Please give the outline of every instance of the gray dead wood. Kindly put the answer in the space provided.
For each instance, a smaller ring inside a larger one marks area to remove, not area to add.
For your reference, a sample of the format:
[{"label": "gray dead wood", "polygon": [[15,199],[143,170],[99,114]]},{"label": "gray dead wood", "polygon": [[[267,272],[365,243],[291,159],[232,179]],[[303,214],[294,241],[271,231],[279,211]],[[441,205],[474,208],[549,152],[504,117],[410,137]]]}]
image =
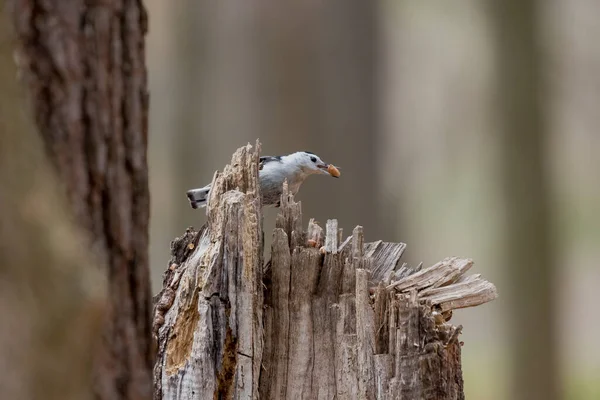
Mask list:
[{"label": "gray dead wood", "polygon": [[257,178],[258,142],[256,150],[248,146],[237,151],[230,166],[215,176],[206,226],[198,232],[190,230],[173,242],[171,264],[165,275],[163,291],[155,299],[154,330],[159,348],[155,371],[155,399],[334,399],[464,399],[459,335],[463,327],[448,323],[453,309],[478,305],[497,297],[495,286],[478,275],[465,275],[474,262],[456,257],[446,259],[428,268],[414,268],[399,262],[406,244],[384,242],[364,243],[363,227],[356,227],[349,238],[343,240],[336,220],[328,220],[325,231],[313,220],[304,228],[299,204],[284,190],[272,242],[271,259],[263,268],[261,218]]},{"label": "gray dead wood", "polygon": [[259,377],[262,358],[263,291],[262,274],[262,221],[258,191],[258,147],[247,146],[238,150],[233,157],[231,165],[215,175],[207,212],[208,222],[198,234],[191,230],[172,243],[173,256],[168,270],[165,275],[163,290],[155,300],[155,314],[153,328],[158,347],[158,356],[154,371],[155,399],[257,398]]}]

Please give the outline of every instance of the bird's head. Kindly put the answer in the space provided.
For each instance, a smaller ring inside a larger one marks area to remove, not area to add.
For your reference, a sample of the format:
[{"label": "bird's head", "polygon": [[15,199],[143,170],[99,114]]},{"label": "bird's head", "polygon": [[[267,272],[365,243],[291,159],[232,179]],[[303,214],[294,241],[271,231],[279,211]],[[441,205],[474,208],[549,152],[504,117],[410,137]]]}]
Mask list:
[{"label": "bird's head", "polygon": [[304,151],[299,151],[288,156],[302,171],[305,175],[318,174],[325,174],[337,178],[341,175],[338,168],[331,164],[326,163],[318,156],[312,152]]}]

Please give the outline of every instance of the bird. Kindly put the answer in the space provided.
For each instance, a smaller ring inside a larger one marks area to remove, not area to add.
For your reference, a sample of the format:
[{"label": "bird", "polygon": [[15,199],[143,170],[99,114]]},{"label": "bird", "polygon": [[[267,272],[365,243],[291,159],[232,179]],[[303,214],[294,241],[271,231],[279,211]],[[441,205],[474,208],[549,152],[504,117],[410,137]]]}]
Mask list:
[{"label": "bird", "polygon": [[[289,192],[293,195],[297,193],[301,185],[308,176],[313,175],[327,175],[337,178],[341,175],[338,168],[332,164],[324,163],[320,157],[309,151],[299,151],[288,155],[278,156],[264,156],[259,158],[259,180],[262,198],[262,206],[270,206],[279,207],[284,181],[287,180]],[[201,208],[206,206],[211,188],[211,183],[201,188],[193,189],[187,191],[187,197],[193,209]]]}]

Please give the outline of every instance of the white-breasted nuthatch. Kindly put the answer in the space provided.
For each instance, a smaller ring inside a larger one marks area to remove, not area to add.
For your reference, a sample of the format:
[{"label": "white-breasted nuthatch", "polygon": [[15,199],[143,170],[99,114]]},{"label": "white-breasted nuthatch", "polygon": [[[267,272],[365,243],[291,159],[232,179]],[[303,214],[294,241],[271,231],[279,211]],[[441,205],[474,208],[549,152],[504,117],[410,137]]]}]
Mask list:
[{"label": "white-breasted nuthatch", "polygon": [[[308,176],[315,174],[326,174],[336,178],[340,176],[338,168],[331,164],[324,163],[316,154],[306,151],[302,151],[283,156],[268,156],[260,157],[259,168],[259,179],[263,206],[278,206],[282,192],[284,180],[287,180],[290,193],[295,195],[303,182]],[[190,190],[186,193],[192,207],[194,209],[206,206],[211,185],[210,184],[201,188]]]}]

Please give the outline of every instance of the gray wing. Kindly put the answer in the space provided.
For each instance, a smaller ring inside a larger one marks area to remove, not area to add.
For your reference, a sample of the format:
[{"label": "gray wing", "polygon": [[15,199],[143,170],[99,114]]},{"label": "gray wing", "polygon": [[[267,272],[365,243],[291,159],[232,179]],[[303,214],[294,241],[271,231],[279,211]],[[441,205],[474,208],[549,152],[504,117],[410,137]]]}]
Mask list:
[{"label": "gray wing", "polygon": [[262,170],[265,164],[273,162],[281,162],[281,156],[264,156],[259,158],[259,170]]}]

